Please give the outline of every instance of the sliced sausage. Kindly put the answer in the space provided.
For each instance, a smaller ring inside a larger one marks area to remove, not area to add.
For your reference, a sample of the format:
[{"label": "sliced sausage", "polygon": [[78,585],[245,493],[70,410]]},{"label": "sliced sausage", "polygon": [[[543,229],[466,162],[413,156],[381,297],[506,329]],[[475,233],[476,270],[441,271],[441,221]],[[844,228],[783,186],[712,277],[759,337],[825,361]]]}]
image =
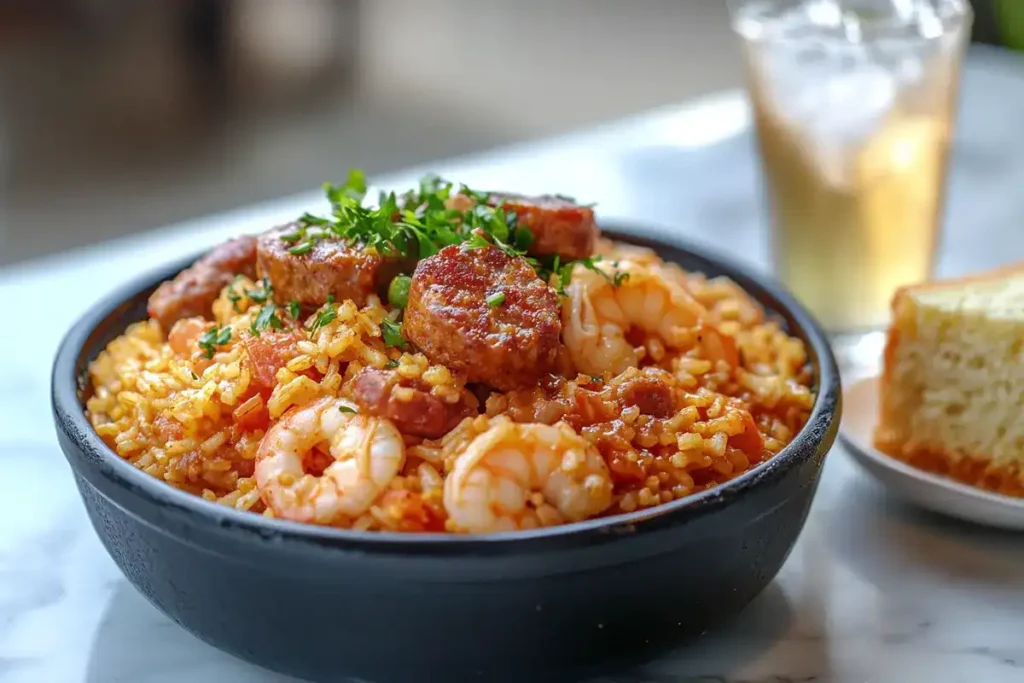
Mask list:
[{"label": "sliced sausage", "polygon": [[337,239],[325,238],[314,241],[310,250],[302,254],[291,253],[297,242],[283,240],[282,236],[294,233],[298,230],[297,224],[289,224],[269,231],[259,237],[257,251],[257,268],[259,276],[269,278],[274,290],[276,300],[281,305],[297,300],[304,309],[321,307],[332,294],[336,301],[351,300],[362,307],[369,294],[383,290],[398,271],[399,265],[396,261],[356,245],[349,245]]},{"label": "sliced sausage", "polygon": [[428,438],[438,438],[450,431],[464,418],[475,413],[475,397],[466,392],[459,402],[449,403],[432,394],[425,383],[398,377],[397,372],[365,367],[353,378],[351,388],[353,399],[365,413],[390,419],[401,432]]},{"label": "sliced sausage", "polygon": [[536,255],[557,255],[565,261],[590,257],[593,253],[599,232],[596,225],[592,208],[578,205],[568,199],[549,195],[530,197],[508,194],[491,194],[491,203],[502,206],[505,210],[516,212],[518,224],[529,229],[534,238],[527,252]]},{"label": "sliced sausage", "polygon": [[151,318],[156,319],[164,330],[169,330],[180,319],[197,316],[209,317],[213,303],[220,294],[221,290],[237,275],[241,274],[255,279],[256,271],[256,238],[252,236],[243,236],[219,245],[171,280],[165,281],[153,292],[148,301],[148,313]]},{"label": "sliced sausage", "polygon": [[558,295],[540,279],[524,259],[511,257],[495,247],[467,249],[451,245],[419,263],[412,277],[404,324],[406,336],[424,352],[431,361],[464,373],[470,382],[478,382],[502,390],[532,385],[554,365],[561,329]]},{"label": "sliced sausage", "polygon": [[675,402],[672,388],[666,381],[651,375],[642,374],[628,379],[614,388],[613,395],[620,403],[622,407],[636,406],[642,414],[648,415],[659,418],[667,418],[675,413]]},{"label": "sliced sausage", "polygon": [[[532,197],[506,193],[489,193],[488,203],[493,206],[501,206],[507,211],[515,211],[519,225],[528,228],[533,235],[533,240],[527,251],[534,256],[557,255],[564,260],[582,259],[593,255],[599,234],[595,221],[593,209],[578,205],[571,200],[559,196],[545,195]],[[462,194],[453,196],[447,205],[460,211],[468,211],[475,203],[473,198]]]}]

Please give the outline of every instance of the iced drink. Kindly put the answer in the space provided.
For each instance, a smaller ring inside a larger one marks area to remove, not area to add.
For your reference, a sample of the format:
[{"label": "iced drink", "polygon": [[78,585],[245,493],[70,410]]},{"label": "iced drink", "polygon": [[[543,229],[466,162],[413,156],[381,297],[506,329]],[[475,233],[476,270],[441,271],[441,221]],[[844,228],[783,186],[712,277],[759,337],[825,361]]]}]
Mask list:
[{"label": "iced drink", "polygon": [[943,209],[947,159],[962,49],[970,24],[970,10],[964,3],[931,1],[846,2],[805,0],[790,2],[751,1],[734,3],[734,25],[743,42],[772,227],[772,255],[778,277],[813,311],[828,330],[839,333],[867,331],[887,323],[889,302],[895,288],[930,277]]}]

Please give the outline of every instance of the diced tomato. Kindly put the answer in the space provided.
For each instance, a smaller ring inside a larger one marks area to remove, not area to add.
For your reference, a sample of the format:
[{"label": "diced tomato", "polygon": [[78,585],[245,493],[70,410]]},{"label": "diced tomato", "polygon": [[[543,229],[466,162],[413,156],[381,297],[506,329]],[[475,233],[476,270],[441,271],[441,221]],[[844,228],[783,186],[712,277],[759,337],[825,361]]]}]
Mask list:
[{"label": "diced tomato", "polygon": [[237,459],[234,464],[234,469],[239,477],[251,477],[254,475],[255,467],[255,461],[253,460]]},{"label": "diced tomato", "polygon": [[300,331],[281,331],[279,332],[264,332],[260,336],[244,335],[244,341],[248,354],[248,364],[252,377],[252,383],[257,391],[270,392],[277,383],[276,375],[278,371],[299,354],[297,345],[304,337]]},{"label": "diced tomato", "polygon": [[745,453],[753,458],[760,458],[764,447],[763,437],[749,412],[744,412],[744,431],[734,436],[729,439],[729,444]]},{"label": "diced tomato", "polygon": [[617,452],[607,458],[607,463],[612,475],[613,480],[617,483],[636,482],[642,482],[646,477],[644,469],[637,461],[629,460],[624,453]]}]

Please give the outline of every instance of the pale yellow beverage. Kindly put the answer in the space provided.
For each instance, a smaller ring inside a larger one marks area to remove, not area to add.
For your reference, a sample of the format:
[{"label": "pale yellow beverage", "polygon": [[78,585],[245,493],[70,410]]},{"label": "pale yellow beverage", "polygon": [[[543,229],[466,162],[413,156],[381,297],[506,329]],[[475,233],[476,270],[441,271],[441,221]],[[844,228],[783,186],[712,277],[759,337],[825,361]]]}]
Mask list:
[{"label": "pale yellow beverage", "polygon": [[763,112],[757,118],[773,227],[772,253],[777,276],[809,307],[828,330],[853,331],[879,327],[887,323],[890,298],[898,287],[927,279],[932,271],[942,206],[949,122],[941,117],[897,116],[851,157],[847,177],[832,177],[809,160],[798,139]]},{"label": "pale yellow beverage", "polygon": [[[871,36],[859,24],[853,32],[847,16],[821,14],[821,4],[841,12],[843,2],[748,2],[746,15],[738,13],[737,26],[744,37],[750,90],[772,230],[772,257],[777,276],[833,333],[854,333],[878,328],[888,323],[890,298],[898,287],[927,279],[931,275],[944,205],[947,160],[964,30],[962,24],[936,22],[928,36],[905,35],[891,22],[886,24],[882,50],[869,42]],[[820,6],[816,17],[806,9],[809,5]],[[812,19],[826,24],[819,31]],[[743,18],[761,23],[742,25]]]}]

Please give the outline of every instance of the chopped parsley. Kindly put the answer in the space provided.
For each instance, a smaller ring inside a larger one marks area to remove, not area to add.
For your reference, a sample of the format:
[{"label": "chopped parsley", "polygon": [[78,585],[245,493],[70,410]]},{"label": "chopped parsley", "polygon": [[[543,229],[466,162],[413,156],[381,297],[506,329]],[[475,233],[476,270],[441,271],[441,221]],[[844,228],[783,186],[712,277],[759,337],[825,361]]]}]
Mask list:
[{"label": "chopped parsley", "polygon": [[384,367],[387,368],[395,368],[399,366],[399,361],[395,359],[392,359],[387,362]]},{"label": "chopped parsley", "polygon": [[[542,278],[546,276],[549,281],[552,276],[557,276],[556,290],[560,296],[567,296],[566,288],[571,280],[572,272],[577,264],[598,274],[615,287],[619,287],[630,278],[628,272],[617,271],[612,275],[597,267],[597,263],[603,260],[600,255],[561,263],[557,254],[551,262],[550,266],[546,268],[542,265],[538,272]],[[619,262],[612,262],[612,267],[617,267]]]},{"label": "chopped parsley", "polygon": [[273,295],[273,289],[268,278],[265,277],[261,280],[259,288],[245,291],[245,295],[254,302],[262,304],[267,302]]},{"label": "chopped parsley", "polygon": [[301,312],[301,308],[299,302],[296,300],[292,300],[287,304],[286,308],[289,314],[293,319],[298,320],[300,316]]},{"label": "chopped parsley", "polygon": [[490,295],[486,297],[485,301],[490,307],[495,308],[499,307],[504,304],[506,297],[505,293],[500,291]]},{"label": "chopped parsley", "polygon": [[[570,282],[573,269],[577,263],[591,262],[595,259],[587,259],[579,261],[570,261],[562,263],[559,255],[553,257],[538,259],[529,259],[543,281],[550,283],[553,277],[556,278],[555,289],[558,294],[563,297],[567,296],[566,287]],[[597,260],[601,257],[593,257]]]},{"label": "chopped parsley", "polygon": [[261,279],[257,288],[253,289],[245,289],[240,292],[237,286],[244,277],[243,275],[237,275],[228,286],[226,295],[236,313],[242,313],[241,309],[240,302],[244,296],[254,303],[263,304],[272,298],[273,294],[273,289],[269,279],[265,277]]},{"label": "chopped parsley", "polygon": [[[413,262],[426,258],[449,246],[457,245],[467,250],[494,247],[513,257],[522,257],[546,283],[555,278],[554,286],[563,297],[576,262],[592,269],[600,257],[563,262],[557,257],[532,257],[526,255],[535,237],[528,227],[520,224],[516,211],[506,209],[500,197],[461,184],[457,185],[434,174],[423,175],[417,189],[398,195],[393,192],[380,192],[377,207],[363,205],[367,192],[366,178],[362,171],[353,168],[342,185],[324,184],[324,191],[331,208],[329,216],[302,215],[293,229],[281,236],[291,254],[300,255],[309,253],[319,239],[329,239],[375,251],[381,255],[405,258]],[[407,276],[398,276],[389,289],[389,302],[397,308],[403,308],[407,299],[404,289]],[[615,285],[625,280],[599,271]]]},{"label": "chopped parsley", "polygon": [[195,373],[195,371],[190,369],[190,374],[193,380],[197,381],[199,380],[199,376]]},{"label": "chopped parsley", "polygon": [[[353,170],[343,185],[325,184],[324,190],[331,207],[331,215],[323,218],[306,213],[299,219],[297,229],[282,236],[292,247],[288,250],[294,254],[308,253],[317,240],[329,238],[374,249],[385,255],[425,258],[447,246],[463,244],[479,231],[482,235],[476,242],[515,249],[520,254],[532,242],[533,236],[528,229],[518,225],[515,213],[489,204],[488,193],[473,190],[465,186],[458,186],[435,175],[427,175],[421,179],[418,190],[399,197],[394,193],[381,193],[377,208],[362,205],[366,192],[366,179],[361,171]],[[458,194],[470,198],[472,206],[465,210],[452,207],[450,200]]]},{"label": "chopped parsley", "polygon": [[321,308],[314,316],[309,324],[309,331],[311,336],[337,318],[337,309],[333,303],[333,297],[329,297],[328,304]]},{"label": "chopped parsley", "polygon": [[[595,266],[596,262],[601,261],[600,255],[589,259],[584,259],[580,261],[583,266],[599,274],[615,287],[619,287],[621,284],[629,279],[629,273],[620,271],[616,271],[612,276]],[[613,268],[617,268],[619,264],[617,261],[611,263]]]},{"label": "chopped parsley", "polygon": [[269,302],[262,307],[250,327],[250,332],[255,336],[260,336],[261,332],[265,331],[269,329],[279,330],[283,328],[283,323],[277,314],[277,306],[273,302]]},{"label": "chopped parsley", "polygon": [[236,288],[236,286],[245,276],[240,274],[235,276],[231,283],[229,284],[226,295],[229,302],[230,302],[235,313],[242,313],[241,309],[239,305],[242,295]]},{"label": "chopped parsley", "polygon": [[597,383],[598,384],[603,383],[603,378],[599,376],[594,375],[590,377],[590,378],[593,383]]},{"label": "chopped parsley", "polygon": [[348,177],[345,184],[339,187],[327,184],[325,187],[327,193],[327,197],[332,204],[338,204],[347,199],[351,201],[361,202],[365,196],[367,191],[367,186],[365,174],[361,169],[350,169]]},{"label": "chopped parsley", "polygon": [[339,407],[339,411],[343,413],[350,413],[354,414],[358,412],[357,410],[347,405],[341,404]]},{"label": "chopped parsley", "polygon": [[401,323],[395,322],[385,318],[380,325],[382,336],[386,346],[393,346],[403,349],[407,348],[407,342],[402,335],[402,328]]},{"label": "chopped parsley", "polygon": [[215,353],[217,346],[222,346],[227,344],[231,341],[232,335],[232,330],[229,326],[222,327],[214,326],[202,334],[199,339],[198,344],[203,350],[205,358],[212,359]]},{"label": "chopped parsley", "polygon": [[291,232],[283,234],[279,237],[282,241],[288,244],[293,244],[301,239],[302,239],[302,233],[299,229]]},{"label": "chopped parsley", "polygon": [[492,246],[492,242],[487,239],[482,231],[473,231],[462,245],[461,248],[465,251],[476,249],[487,248]]},{"label": "chopped parsley", "polygon": [[572,272],[575,266],[575,262],[570,262],[560,266],[558,266],[558,255],[555,259],[556,266],[555,270],[558,280],[557,292],[562,296],[567,296],[565,287],[570,283]]}]

